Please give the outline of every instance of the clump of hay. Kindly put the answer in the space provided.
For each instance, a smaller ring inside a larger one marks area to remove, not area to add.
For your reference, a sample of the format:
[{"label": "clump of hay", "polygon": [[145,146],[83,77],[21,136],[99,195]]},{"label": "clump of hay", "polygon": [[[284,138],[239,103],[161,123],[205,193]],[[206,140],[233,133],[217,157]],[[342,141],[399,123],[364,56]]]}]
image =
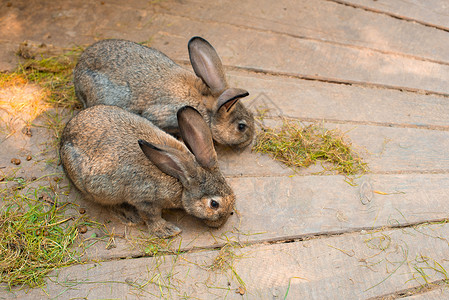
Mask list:
[{"label": "clump of hay", "polygon": [[261,130],[256,137],[256,142],[252,149],[253,151],[266,154],[292,168],[296,168],[307,167],[317,162],[318,160],[329,163],[330,167],[325,167],[325,171],[335,171],[338,173],[348,175],[354,175],[358,173],[365,173],[367,170],[367,165],[357,153],[353,149],[352,145],[347,139],[342,132],[336,129],[330,130],[316,124],[307,125],[303,125],[298,122],[284,120],[283,125],[277,128],[272,128],[262,125]]}]

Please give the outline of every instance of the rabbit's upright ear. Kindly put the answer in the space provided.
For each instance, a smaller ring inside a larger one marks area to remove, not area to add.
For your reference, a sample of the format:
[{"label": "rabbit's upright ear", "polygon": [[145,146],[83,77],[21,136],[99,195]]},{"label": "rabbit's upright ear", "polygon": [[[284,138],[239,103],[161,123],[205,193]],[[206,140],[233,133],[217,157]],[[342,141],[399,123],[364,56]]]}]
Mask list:
[{"label": "rabbit's upright ear", "polygon": [[185,182],[187,179],[187,173],[181,159],[177,159],[177,154],[175,149],[163,149],[163,146],[157,147],[144,140],[138,140],[139,145],[146,157],[163,172],[171,176],[176,178],[182,182]]},{"label": "rabbit's upright ear", "polygon": [[201,78],[206,85],[210,88],[213,94],[218,94],[222,92],[226,89],[227,84],[221,61],[214,48],[203,38],[197,36],[190,39],[188,46],[189,55],[192,66],[196,75]]},{"label": "rabbit's upright ear", "polygon": [[236,104],[238,100],[249,95],[248,91],[247,91],[243,89],[234,88],[231,88],[227,89],[218,97],[217,102],[217,107],[216,111],[218,112],[222,108],[226,110],[226,112],[229,112],[234,105],[235,104]]},{"label": "rabbit's upright ear", "polygon": [[197,161],[202,167],[211,168],[217,165],[217,156],[214,148],[212,136],[210,129],[201,115],[197,110],[189,106],[185,106],[178,111],[177,115],[180,133],[185,144],[194,155]]}]

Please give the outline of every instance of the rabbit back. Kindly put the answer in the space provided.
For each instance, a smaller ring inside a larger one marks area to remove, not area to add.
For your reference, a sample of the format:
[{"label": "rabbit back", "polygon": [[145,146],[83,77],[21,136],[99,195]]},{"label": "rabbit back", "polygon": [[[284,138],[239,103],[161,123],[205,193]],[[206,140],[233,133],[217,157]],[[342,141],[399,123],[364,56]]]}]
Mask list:
[{"label": "rabbit back", "polygon": [[[111,39],[99,41],[86,49],[81,56],[74,71],[74,78],[75,92],[78,98],[87,107],[101,104],[118,106],[144,117],[151,121],[159,127],[169,131],[173,128],[177,128],[176,112],[182,107],[188,105],[198,109],[198,102],[193,100],[202,96],[197,87],[201,85],[201,81],[190,72],[182,68],[160,51],[131,41]],[[185,89],[191,85],[192,89]]]},{"label": "rabbit back", "polygon": [[149,202],[155,207],[169,208],[174,207],[180,208],[182,186],[176,179],[162,172],[148,160],[139,147],[137,140],[143,139],[151,142],[176,148],[182,151],[188,151],[183,145],[145,119],[117,107],[100,105],[81,111],[67,125],[62,135],[60,153],[63,166],[68,176],[86,198],[105,205],[117,205],[123,203],[134,205],[139,202]]}]

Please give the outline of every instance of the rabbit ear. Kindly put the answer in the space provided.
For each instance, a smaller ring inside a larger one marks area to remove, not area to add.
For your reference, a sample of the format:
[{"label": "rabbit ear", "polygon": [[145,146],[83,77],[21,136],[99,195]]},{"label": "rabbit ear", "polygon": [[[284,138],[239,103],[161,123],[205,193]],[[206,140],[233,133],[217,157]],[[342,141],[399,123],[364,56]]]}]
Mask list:
[{"label": "rabbit ear", "polygon": [[249,95],[249,94],[246,90],[234,88],[229,88],[224,91],[219,97],[217,101],[217,113],[222,107],[227,110],[225,112],[229,112],[234,105],[240,99]]},{"label": "rabbit ear", "polygon": [[[186,173],[182,165],[181,161],[174,159],[177,153],[170,153],[170,149],[162,149],[155,146],[151,144],[144,140],[138,140],[139,145],[146,157],[163,172],[169,175],[178,179],[182,182],[185,182],[187,179]],[[172,149],[173,152],[176,152],[176,150]]]},{"label": "rabbit ear", "polygon": [[226,80],[221,61],[214,48],[203,38],[197,36],[190,39],[188,46],[189,55],[192,66],[196,75],[201,78],[206,85],[210,88],[213,94],[220,94],[226,87]]},{"label": "rabbit ear", "polygon": [[213,143],[211,131],[200,113],[194,108],[189,106],[185,106],[178,111],[177,115],[180,133],[185,144],[194,155],[197,161],[202,167],[211,168],[217,165],[217,158]]}]

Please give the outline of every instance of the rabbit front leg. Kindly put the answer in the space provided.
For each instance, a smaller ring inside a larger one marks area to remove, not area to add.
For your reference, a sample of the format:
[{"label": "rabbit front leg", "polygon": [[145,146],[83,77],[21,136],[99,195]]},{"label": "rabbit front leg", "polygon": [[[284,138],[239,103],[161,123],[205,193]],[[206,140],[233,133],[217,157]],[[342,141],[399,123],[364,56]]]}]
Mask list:
[{"label": "rabbit front leg", "polygon": [[155,208],[153,203],[144,202],[135,205],[138,210],[141,217],[145,221],[150,232],[158,237],[162,238],[166,238],[178,235],[183,231],[175,225],[169,222],[162,218],[162,208]]},{"label": "rabbit front leg", "polygon": [[182,230],[172,223],[169,222],[165,220],[160,216],[157,218],[155,218],[151,221],[147,221],[147,226],[150,232],[158,237],[163,238],[167,238],[175,236],[181,233],[183,231]]}]

